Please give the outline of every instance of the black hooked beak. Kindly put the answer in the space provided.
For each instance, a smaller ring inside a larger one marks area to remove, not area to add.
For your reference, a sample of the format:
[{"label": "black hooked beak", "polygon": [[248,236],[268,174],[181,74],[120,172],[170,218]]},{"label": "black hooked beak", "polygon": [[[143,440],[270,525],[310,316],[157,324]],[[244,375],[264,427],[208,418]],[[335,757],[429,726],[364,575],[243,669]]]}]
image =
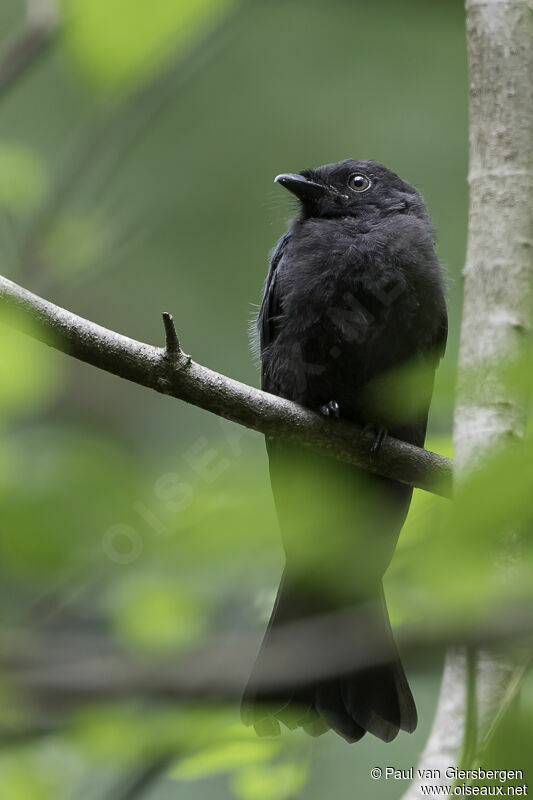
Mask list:
[{"label": "black hooked beak", "polygon": [[287,189],[302,201],[320,197],[328,191],[328,187],[308,179],[299,174],[280,174],[275,178],[275,182],[280,184]]}]

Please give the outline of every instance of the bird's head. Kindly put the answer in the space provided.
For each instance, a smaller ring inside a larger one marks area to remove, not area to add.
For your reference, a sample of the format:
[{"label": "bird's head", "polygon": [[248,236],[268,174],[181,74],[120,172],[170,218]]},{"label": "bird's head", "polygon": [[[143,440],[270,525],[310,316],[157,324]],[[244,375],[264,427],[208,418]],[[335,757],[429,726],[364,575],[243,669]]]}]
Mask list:
[{"label": "bird's head", "polygon": [[427,212],[422,198],[418,191],[380,163],[373,161],[357,161],[350,158],[336,163],[327,165],[311,170],[304,170],[298,174],[280,174],[274,180],[290,191],[300,200],[302,219],[319,218],[352,217],[366,219],[386,216],[396,213],[403,213],[415,215],[427,220]]}]

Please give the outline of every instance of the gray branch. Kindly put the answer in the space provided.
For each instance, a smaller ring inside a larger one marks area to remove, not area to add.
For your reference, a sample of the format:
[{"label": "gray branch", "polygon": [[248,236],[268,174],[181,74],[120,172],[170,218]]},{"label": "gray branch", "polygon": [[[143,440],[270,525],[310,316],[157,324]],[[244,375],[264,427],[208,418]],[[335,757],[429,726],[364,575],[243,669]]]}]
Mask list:
[{"label": "gray branch", "polygon": [[166,347],[155,347],[121,335],[76,315],[35,295],[0,275],[0,306],[16,308],[23,330],[25,321],[30,320],[36,338],[84,362],[138,384],[179,399],[268,436],[273,436],[309,447],[320,453],[419,488],[447,497],[452,495],[452,460],[387,436],[378,454],[372,454],[373,435],[355,424],[340,420],[329,420],[295,403],[251,387],[197,364],[181,349],[171,316],[167,313],[163,316],[166,338]]},{"label": "gray branch", "polygon": [[[37,707],[41,714],[52,714],[49,727],[57,715],[81,704],[139,698],[152,702],[195,703],[238,703],[256,657],[258,644],[256,635],[235,632],[208,639],[186,652],[172,652],[158,657],[134,655],[105,634],[79,629],[74,632],[37,631],[33,632],[3,629],[0,651],[0,668],[3,678]],[[331,679],[346,674],[347,669],[366,668],[384,663],[390,658],[389,650],[379,637],[369,637],[369,646],[362,650],[339,634],[349,625],[355,629],[365,622],[365,612],[358,608],[349,609],[286,623],[276,631],[268,665],[261,673],[260,686],[269,691],[286,682],[288,673],[292,682],[302,684]],[[497,645],[501,652],[530,652],[533,629],[531,606],[516,607],[511,604],[489,620],[446,625],[411,624],[400,627],[395,634],[401,651],[421,664],[431,664],[444,647],[453,645],[457,653],[464,648],[485,648]],[[317,639],[324,645],[318,658],[316,647]],[[297,652],[293,646],[296,640],[300,643]]]}]

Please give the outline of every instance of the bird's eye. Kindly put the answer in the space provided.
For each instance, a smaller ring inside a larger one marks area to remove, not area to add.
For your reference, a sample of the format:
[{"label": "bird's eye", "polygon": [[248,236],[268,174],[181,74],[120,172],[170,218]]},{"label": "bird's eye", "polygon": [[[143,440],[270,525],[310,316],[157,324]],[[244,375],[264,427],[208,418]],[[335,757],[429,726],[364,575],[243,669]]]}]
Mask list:
[{"label": "bird's eye", "polygon": [[351,189],[357,192],[363,192],[369,189],[371,185],[371,181],[369,179],[366,175],[358,174],[353,174],[349,180],[349,184]]}]

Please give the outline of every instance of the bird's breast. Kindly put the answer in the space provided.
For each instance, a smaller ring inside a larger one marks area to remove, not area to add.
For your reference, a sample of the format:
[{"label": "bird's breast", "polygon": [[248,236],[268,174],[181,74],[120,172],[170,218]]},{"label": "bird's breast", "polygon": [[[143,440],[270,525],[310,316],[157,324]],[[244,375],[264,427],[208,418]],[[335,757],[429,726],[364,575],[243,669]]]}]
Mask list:
[{"label": "bird's breast", "polygon": [[308,226],[305,234],[293,238],[279,267],[277,279],[282,311],[279,321],[279,332],[267,355],[269,372],[281,392],[300,402],[315,405],[353,393],[375,376],[376,371],[384,371],[410,357],[412,349],[411,329],[416,318],[417,300],[409,286],[405,275],[380,247],[363,243],[357,229],[323,226]]}]

